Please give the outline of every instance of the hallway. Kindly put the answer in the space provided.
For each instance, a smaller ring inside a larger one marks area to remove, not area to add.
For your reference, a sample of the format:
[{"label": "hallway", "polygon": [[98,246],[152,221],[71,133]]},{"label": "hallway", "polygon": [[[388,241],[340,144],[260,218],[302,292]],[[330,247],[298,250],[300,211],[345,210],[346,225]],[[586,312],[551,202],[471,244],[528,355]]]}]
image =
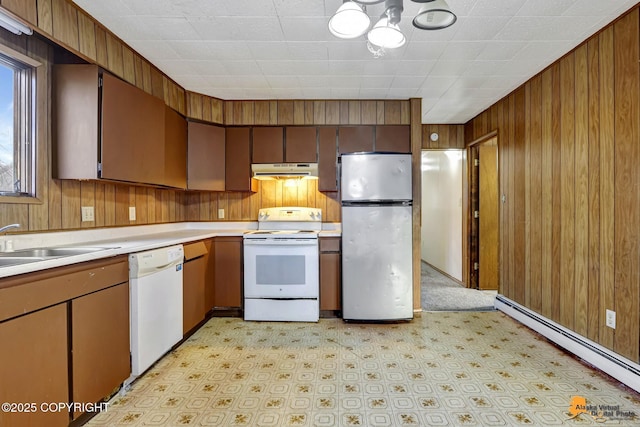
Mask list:
[{"label": "hallway", "polygon": [[437,270],[423,261],[421,264],[421,306],[424,311],[490,311],[494,310],[494,301],[497,291],[482,291],[466,288]]}]

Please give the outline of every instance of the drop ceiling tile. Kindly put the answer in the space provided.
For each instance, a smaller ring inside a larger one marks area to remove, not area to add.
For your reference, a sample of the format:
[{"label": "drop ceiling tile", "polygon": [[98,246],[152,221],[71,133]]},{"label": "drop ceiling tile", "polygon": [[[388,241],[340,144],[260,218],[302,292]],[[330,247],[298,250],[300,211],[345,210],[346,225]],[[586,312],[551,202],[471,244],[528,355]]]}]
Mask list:
[{"label": "drop ceiling tile", "polygon": [[[232,16],[274,16],[276,11],[272,1],[257,0],[217,0],[213,2],[210,2],[217,6],[220,5],[224,8],[220,11]],[[201,0],[190,0],[195,1],[200,5],[203,3],[208,3]],[[222,13],[217,14],[221,15]]]},{"label": "drop ceiling tile", "polygon": [[330,90],[330,99],[358,99],[360,95],[360,88],[350,88],[352,89],[344,88],[335,88],[331,87]]},{"label": "drop ceiling tile", "polygon": [[237,78],[238,86],[247,89],[260,89],[258,88],[267,89],[271,89],[271,87],[267,80],[264,76],[260,75],[250,74],[252,75],[238,75]]},{"label": "drop ceiling tile", "polygon": [[418,91],[419,96],[426,98],[437,98],[442,96],[455,82],[458,79],[454,77],[434,77],[431,76],[427,77]]},{"label": "drop ceiling tile", "polygon": [[524,41],[490,41],[483,44],[483,47],[475,59],[478,60],[512,60],[528,43]]},{"label": "drop ceiling tile", "polygon": [[247,44],[243,41],[171,41],[166,44],[180,54],[182,58],[187,59],[214,60],[212,59],[223,60],[248,60],[254,58]]},{"label": "drop ceiling tile", "polygon": [[256,61],[265,75],[297,75],[301,74],[316,75],[326,75],[329,70],[329,64],[325,61],[296,61],[290,60],[286,61],[268,60],[259,60]]},{"label": "drop ceiling tile", "polygon": [[235,75],[261,75],[262,71],[260,67],[255,60],[230,60],[224,62],[225,68],[228,74]]},{"label": "drop ceiling tile", "polygon": [[389,90],[384,88],[360,88],[358,98],[363,99],[386,99],[389,92]]},{"label": "drop ceiling tile", "polygon": [[442,54],[446,48],[446,43],[432,42],[411,42],[406,48],[402,59],[413,60],[437,60]]},{"label": "drop ceiling tile", "polygon": [[325,88],[306,87],[302,89],[303,97],[307,99],[325,99],[329,97],[330,89],[325,87]]},{"label": "drop ceiling tile", "polygon": [[459,60],[439,60],[434,66],[431,71],[429,75],[432,76],[458,76],[464,74],[471,66],[471,61]]},{"label": "drop ceiling tile", "polygon": [[421,87],[424,82],[426,77],[424,75],[414,76],[410,76],[404,75],[406,76],[396,76],[393,80],[391,86],[392,91],[398,88],[414,88]]},{"label": "drop ceiling tile", "polygon": [[471,12],[475,16],[514,16],[518,11],[526,2],[526,0],[477,0]]},{"label": "drop ceiling tile", "polygon": [[327,46],[328,58],[330,60],[372,60],[372,54],[367,48],[366,41],[359,39],[355,40],[347,40],[333,41],[322,43]]},{"label": "drop ceiling tile", "polygon": [[535,2],[527,2],[517,12],[516,16],[558,16],[564,14],[575,2],[575,0],[538,0]]},{"label": "drop ceiling tile", "polygon": [[361,76],[364,72],[364,61],[332,61],[329,66],[329,72],[333,75],[342,75]]},{"label": "drop ceiling tile", "polygon": [[246,43],[254,59],[259,60],[286,60],[289,56],[289,52],[287,44],[282,42],[274,41],[263,42],[259,41],[253,41]]},{"label": "drop ceiling tile", "polygon": [[468,75],[467,76],[463,76],[457,79],[455,83],[451,85],[450,89],[462,89],[471,91],[471,89],[482,88],[484,84],[487,80],[487,76],[480,76],[480,77]]},{"label": "drop ceiling tile", "polygon": [[287,42],[288,50],[290,54],[290,58],[296,60],[328,60],[328,52],[327,43],[321,42]]},{"label": "drop ceiling tile", "polygon": [[290,86],[299,86],[301,83],[297,76],[287,75],[264,75],[270,87],[275,88],[282,87],[282,88]]},{"label": "drop ceiling tile", "polygon": [[470,16],[465,18],[465,24],[460,26],[452,39],[455,41],[472,41],[491,40],[501,31],[511,18],[507,16]]},{"label": "drop ceiling tile", "polygon": [[597,17],[575,17],[571,18],[554,16],[556,17],[513,17],[501,32],[496,35],[496,40],[531,41],[556,40],[574,40],[582,34],[585,28],[590,28],[600,19]]},{"label": "drop ceiling tile", "polygon": [[359,77],[360,79],[360,86],[363,88],[374,89],[389,88],[391,85],[395,77],[391,75],[372,76],[364,75]]},{"label": "drop ceiling tile", "polygon": [[391,88],[387,95],[387,99],[402,99],[413,98],[417,96],[418,90],[414,87],[412,88]]},{"label": "drop ceiling tile", "polygon": [[167,40],[199,40],[198,34],[187,18],[181,17],[167,17],[145,16],[138,16],[138,24],[145,30],[145,34],[141,34],[143,39]]},{"label": "drop ceiling tile", "polygon": [[238,16],[218,17],[211,18],[193,17],[188,19],[195,30],[199,38],[206,40],[218,41],[219,40],[272,41],[283,41],[284,37],[277,17]]},{"label": "drop ceiling tile", "polygon": [[131,46],[141,55],[146,58],[157,57],[165,60],[180,59],[180,55],[164,41],[150,40],[138,40],[131,43]]},{"label": "drop ceiling tile", "polygon": [[292,16],[299,17],[297,16],[310,17],[325,16],[324,5],[322,1],[296,0],[273,0],[273,3],[277,12],[278,16]]},{"label": "drop ceiling tile", "polygon": [[327,25],[328,20],[324,17],[281,17],[279,21],[285,38],[289,41],[333,41],[333,37],[329,31]]},{"label": "drop ceiling tile", "polygon": [[476,58],[483,48],[483,44],[480,42],[459,42],[451,41],[446,44],[446,47],[438,59],[441,60],[472,60]]},{"label": "drop ceiling tile", "polygon": [[500,67],[504,65],[507,61],[495,61],[479,60],[471,61],[469,68],[465,72],[460,75],[463,76],[470,76],[474,77],[487,76],[491,76],[496,74],[496,70]]},{"label": "drop ceiling tile", "polygon": [[516,60],[528,60],[539,59],[543,60],[548,59],[555,59],[560,57],[572,49],[572,43],[569,41],[530,41],[511,59]]},{"label": "drop ceiling tile", "polygon": [[401,64],[402,66],[397,69],[396,75],[400,76],[403,75],[428,75],[436,63],[436,60],[403,60]]}]

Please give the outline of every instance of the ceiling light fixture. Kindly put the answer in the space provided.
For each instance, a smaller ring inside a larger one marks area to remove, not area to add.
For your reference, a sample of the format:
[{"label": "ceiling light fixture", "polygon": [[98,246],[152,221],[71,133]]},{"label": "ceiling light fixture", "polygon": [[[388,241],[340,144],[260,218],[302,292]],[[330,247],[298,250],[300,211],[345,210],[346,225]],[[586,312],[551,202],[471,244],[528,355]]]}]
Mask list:
[{"label": "ceiling light fixture", "polygon": [[13,33],[17,35],[21,35],[23,33],[29,35],[33,34],[33,30],[21,22],[15,17],[11,14],[3,9],[0,8],[0,26]]},{"label": "ceiling light fixture", "polygon": [[[385,2],[385,10],[378,21],[366,36],[368,49],[377,57],[383,56],[386,49],[392,49],[402,47],[406,42],[406,38],[399,26],[403,9],[403,0],[343,0],[343,4],[338,9],[334,15],[330,18],[328,26],[331,33],[337,37],[345,39],[356,38],[366,33],[370,24],[370,19],[366,12],[366,6]],[[456,15],[450,10],[445,0],[411,0],[417,3],[426,3],[421,8],[417,16],[413,20],[413,25],[417,28],[427,30],[433,30],[445,28],[451,26],[457,19]]]},{"label": "ceiling light fixture", "polygon": [[380,19],[368,33],[367,38],[369,42],[384,49],[391,48],[398,48],[405,44],[406,39],[398,25],[400,21],[403,8],[402,0],[386,0],[385,4],[386,9]]},{"label": "ceiling light fixture", "polygon": [[447,28],[455,23],[457,19],[457,17],[450,9],[445,0],[411,0],[417,3],[425,3],[425,5],[421,7],[419,13],[413,18],[413,25],[417,28],[425,30],[435,30]]},{"label": "ceiling light fixture", "polygon": [[350,0],[344,0],[342,4],[331,18],[328,25],[331,33],[337,37],[345,39],[349,39],[358,37],[364,34],[370,26],[370,19],[362,7],[358,4]]}]

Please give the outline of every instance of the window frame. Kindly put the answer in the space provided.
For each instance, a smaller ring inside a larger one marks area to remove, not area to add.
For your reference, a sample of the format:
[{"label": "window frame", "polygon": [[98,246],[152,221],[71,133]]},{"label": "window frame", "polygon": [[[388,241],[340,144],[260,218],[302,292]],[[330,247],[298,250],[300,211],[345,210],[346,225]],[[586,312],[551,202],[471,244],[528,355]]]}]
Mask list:
[{"label": "window frame", "polygon": [[37,168],[36,160],[37,156],[36,131],[37,97],[37,69],[43,64],[0,43],[0,64],[14,70],[14,92],[13,96],[14,104],[14,169],[19,168],[20,187],[10,191],[0,191],[0,202],[10,202],[16,200],[23,203],[36,198]]}]

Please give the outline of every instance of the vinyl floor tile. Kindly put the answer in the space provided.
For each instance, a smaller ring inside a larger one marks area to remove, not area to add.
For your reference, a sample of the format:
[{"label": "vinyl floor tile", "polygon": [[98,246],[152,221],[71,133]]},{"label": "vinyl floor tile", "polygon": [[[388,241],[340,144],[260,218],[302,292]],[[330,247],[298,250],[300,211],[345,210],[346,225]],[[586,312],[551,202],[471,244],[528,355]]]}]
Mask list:
[{"label": "vinyl floor tile", "polygon": [[108,410],[95,416],[87,425],[92,426],[377,426],[451,426],[594,425],[599,424],[640,425],[639,417],[594,416],[586,412],[573,417],[569,410],[574,397],[584,398],[588,405],[608,405],[640,415],[640,396],[599,371],[595,370],[548,342],[542,337],[497,311],[487,312],[426,312],[408,323],[388,324],[351,324],[338,319],[322,319],[317,323],[246,322],[237,318],[213,318],[179,347],[164,357],[134,383],[126,394],[115,396],[109,403]]}]

